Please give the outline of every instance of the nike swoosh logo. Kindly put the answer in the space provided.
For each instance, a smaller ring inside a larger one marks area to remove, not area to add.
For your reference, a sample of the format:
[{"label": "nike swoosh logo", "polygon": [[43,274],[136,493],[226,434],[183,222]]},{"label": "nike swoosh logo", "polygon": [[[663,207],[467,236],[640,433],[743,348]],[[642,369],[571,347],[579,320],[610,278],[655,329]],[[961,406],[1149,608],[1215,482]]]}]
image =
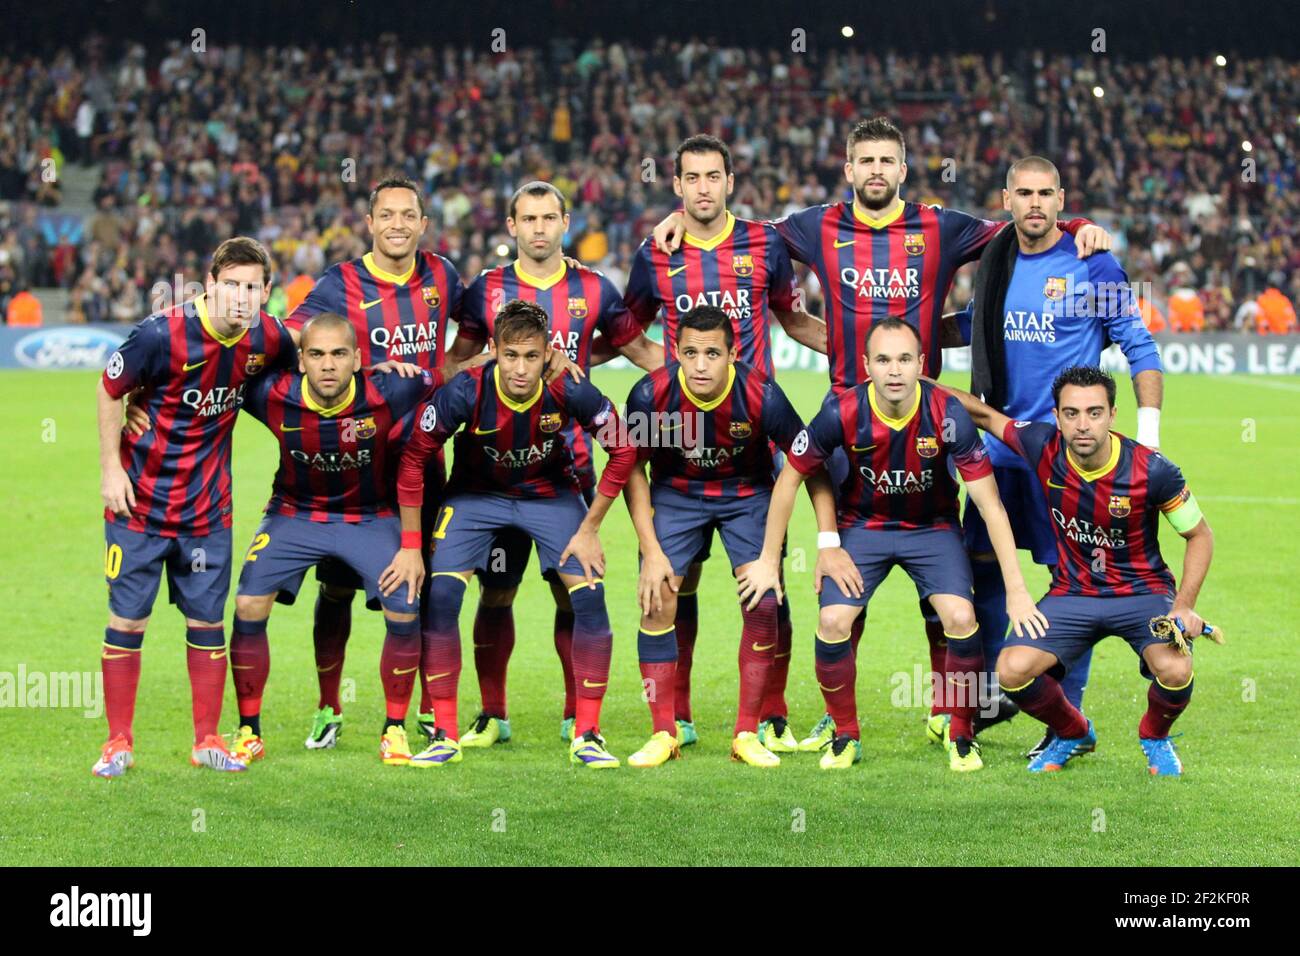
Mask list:
[{"label": "nike swoosh logo", "polygon": [[834,688],[827,688],[819,683],[819,687],[825,692],[829,693],[833,693],[842,690],[845,685],[840,685]]},{"label": "nike swoosh logo", "polygon": [[225,650],[221,651],[216,651],[210,652],[210,660],[217,660],[221,659],[225,657]]},{"label": "nike swoosh logo", "polygon": [[584,678],[583,683],[584,688],[598,688],[607,686],[607,682],[600,682],[594,683]]},{"label": "nike swoosh logo", "polygon": [[663,432],[671,431],[682,428],[682,423],[679,423],[673,424],[661,424],[659,429]]},{"label": "nike swoosh logo", "polygon": [[851,450],[856,453],[866,452],[872,450],[877,446],[874,444],[867,446],[851,446]]},{"label": "nike swoosh logo", "polygon": [[302,431],[305,426],[292,427],[283,425],[281,425],[281,432],[293,432]]},{"label": "nike swoosh logo", "polygon": [[381,298],[377,298],[368,302],[363,300],[359,300],[359,305],[362,310],[368,309],[382,302],[382,296]]},{"label": "nike swoosh logo", "polygon": [[340,666],[340,662],[336,662],[335,664],[323,668],[317,665],[317,669],[319,673],[327,673],[335,669]]},{"label": "nike swoosh logo", "polygon": [[203,360],[192,364],[186,362],[183,366],[183,371],[187,372],[197,368],[207,363],[208,359]]},{"label": "nike swoosh logo", "polygon": [[1063,490],[1067,487],[1064,485],[1054,483],[1049,479],[1047,483],[1048,487]]},{"label": "nike swoosh logo", "polygon": [[486,435],[495,433],[501,430],[500,426],[496,428],[484,430],[478,427],[475,428],[473,433],[476,435]]},{"label": "nike swoosh logo", "polygon": [[440,674],[430,675],[426,675],[426,681],[431,682],[438,679],[450,676],[451,672],[445,672]]},{"label": "nike swoosh logo", "polygon": [[398,676],[410,673],[412,673],[418,669],[418,665],[404,669],[399,669],[395,668],[391,670],[393,674]]},{"label": "nike swoosh logo", "polygon": [[688,267],[685,264],[676,268],[671,268],[667,270],[667,276],[671,278],[683,271]]},{"label": "nike swoosh logo", "polygon": [[776,645],[774,644],[760,645],[755,641],[752,645],[752,649],[756,652],[762,652],[770,649]]},{"label": "nike swoosh logo", "polygon": [[130,656],[129,654],[121,654],[115,655],[103,654],[101,660],[111,660],[122,659],[126,658]]},{"label": "nike swoosh logo", "polygon": [[833,243],[833,248],[838,249],[854,244],[856,240],[841,241],[835,240]]}]

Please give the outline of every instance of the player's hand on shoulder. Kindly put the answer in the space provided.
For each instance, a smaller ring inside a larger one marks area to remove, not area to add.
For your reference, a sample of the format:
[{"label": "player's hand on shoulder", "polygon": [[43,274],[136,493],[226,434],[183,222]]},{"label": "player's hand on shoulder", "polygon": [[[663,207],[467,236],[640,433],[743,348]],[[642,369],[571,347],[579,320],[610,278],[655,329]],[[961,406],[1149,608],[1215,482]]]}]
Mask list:
[{"label": "player's hand on shoulder", "polygon": [[670,255],[680,246],[685,230],[684,216],[678,211],[673,211],[663,220],[655,226],[652,233],[655,245],[662,253]]},{"label": "player's hand on shoulder", "polygon": [[1075,238],[1077,257],[1081,259],[1089,257],[1095,253],[1109,251],[1112,247],[1113,238],[1107,230],[1095,224],[1088,224],[1080,229]]},{"label": "player's hand on shoulder", "polygon": [[411,378],[419,376],[423,370],[416,364],[394,360],[385,360],[370,367],[370,371],[375,373],[394,372],[403,378]]},{"label": "player's hand on shoulder", "polygon": [[388,566],[381,574],[378,581],[381,592],[384,596],[390,596],[405,584],[408,588],[408,603],[414,603],[418,600],[425,574],[425,566],[420,550],[413,548],[403,548],[398,551]]},{"label": "player's hand on shoulder", "polygon": [[1049,626],[1048,620],[1038,608],[1026,589],[1022,587],[1017,590],[1008,592],[1006,602],[1007,613],[1016,635],[1020,637],[1028,636],[1035,640],[1045,635]]},{"label": "player's hand on shoulder", "polygon": [[665,586],[675,591],[672,580],[673,576],[673,569],[665,553],[660,549],[656,553],[644,556],[638,579],[638,603],[643,614],[648,615],[661,612],[663,608],[663,590]]},{"label": "player's hand on shoulder", "polygon": [[129,476],[119,463],[115,461],[104,470],[101,482],[101,494],[106,507],[114,514],[123,517],[130,517],[135,506],[134,490]]},{"label": "player's hand on shoulder", "polygon": [[778,603],[783,603],[783,591],[781,585],[779,560],[761,556],[746,567],[737,577],[737,590],[740,601],[746,603],[746,610],[753,610],[769,590],[776,594]]},{"label": "player's hand on shoulder", "polygon": [[586,377],[581,368],[570,360],[568,356],[563,350],[556,348],[551,351],[544,374],[544,381],[548,385],[567,373],[576,382],[580,382]]},{"label": "player's hand on shoulder", "polygon": [[814,592],[820,595],[823,578],[830,577],[845,595],[856,598],[861,596],[864,584],[861,574],[854,561],[845,549],[840,547],[819,548],[814,570]]}]

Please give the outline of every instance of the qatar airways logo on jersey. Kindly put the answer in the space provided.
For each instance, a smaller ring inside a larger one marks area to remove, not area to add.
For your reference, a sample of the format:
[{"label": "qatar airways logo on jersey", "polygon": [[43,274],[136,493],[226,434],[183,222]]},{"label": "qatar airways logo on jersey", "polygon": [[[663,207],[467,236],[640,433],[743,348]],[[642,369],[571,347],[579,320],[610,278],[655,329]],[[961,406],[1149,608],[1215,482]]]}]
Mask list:
[{"label": "qatar airways logo on jersey", "polygon": [[551,455],[556,443],[554,439],[549,439],[539,444],[533,444],[523,448],[513,448],[502,450],[490,445],[482,445],[484,453],[498,465],[507,468],[524,468],[542,462]]},{"label": "qatar airways logo on jersey", "polygon": [[337,473],[365,468],[372,464],[372,449],[359,449],[354,452],[319,452],[311,453],[296,449],[290,451],[291,457],[296,461],[307,466],[313,470],[328,473]]},{"label": "qatar airways logo on jersey", "polygon": [[407,323],[390,328],[385,326],[372,329],[370,335],[371,344],[373,348],[387,351],[390,359],[436,351],[439,343],[438,328],[435,321],[421,323]]},{"label": "qatar airways logo on jersey", "polygon": [[1109,527],[1078,518],[1067,518],[1060,509],[1053,507],[1051,511],[1053,519],[1068,539],[1079,544],[1116,549],[1127,548],[1127,542],[1124,527]]},{"label": "qatar airways logo on jersey", "polygon": [[903,268],[878,268],[861,270],[851,267],[847,267],[841,270],[840,277],[844,284],[853,288],[859,297],[877,299],[916,298],[920,296],[919,269],[911,267]]},{"label": "qatar airways logo on jersey", "polygon": [[859,473],[865,482],[870,485],[875,494],[903,494],[929,492],[934,486],[934,471],[926,469],[916,473],[907,469],[890,469],[878,471],[864,465],[858,468]]},{"label": "qatar airways logo on jersey", "polygon": [[744,454],[745,447],[742,443],[731,447],[698,446],[679,449],[682,457],[694,467],[702,469],[709,469],[721,467]]},{"label": "qatar airways logo on jersey", "polygon": [[576,329],[567,332],[557,329],[553,331],[550,344],[552,348],[563,351],[571,362],[577,363],[580,334]]},{"label": "qatar airways logo on jersey", "polygon": [[684,293],[675,297],[674,304],[679,315],[697,307],[709,306],[721,309],[728,314],[729,318],[736,319],[750,318],[751,314],[750,289],[739,289],[734,292],[715,290],[700,293],[694,296]]},{"label": "qatar airways logo on jersey", "polygon": [[209,389],[190,388],[182,392],[181,401],[187,406],[193,409],[198,416],[206,417],[217,416],[237,409],[243,404],[244,383],[234,387],[219,386]]},{"label": "qatar airways logo on jersey", "polygon": [[1011,342],[1053,343],[1057,340],[1054,325],[1056,317],[1050,313],[1007,309],[1004,319],[1004,340]]}]

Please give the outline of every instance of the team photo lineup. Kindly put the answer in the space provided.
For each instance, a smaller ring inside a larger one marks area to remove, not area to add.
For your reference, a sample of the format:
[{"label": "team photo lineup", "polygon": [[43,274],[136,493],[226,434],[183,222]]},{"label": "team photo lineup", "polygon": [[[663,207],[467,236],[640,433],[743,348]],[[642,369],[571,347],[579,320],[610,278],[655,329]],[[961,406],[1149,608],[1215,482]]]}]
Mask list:
[{"label": "team photo lineup", "polygon": [[[330,931],[351,878],[391,881],[391,867],[495,868],[491,879],[455,887],[456,912],[522,913],[541,894],[512,891],[508,867],[782,868],[728,911],[741,930],[818,905],[820,884],[789,879],[786,867],[889,868],[870,918],[948,930],[1017,899],[1024,925],[1250,927],[1281,895],[1247,896],[1300,858],[1293,709],[1300,408],[1300,20],[1282,3],[1230,17],[1209,3],[1148,0],[1045,9],[1027,0],[896,5],[546,0],[526,12],[511,2],[160,4],[67,2],[18,12],[0,46],[0,385],[13,431],[1,470],[0,867],[29,872],[13,912],[52,927],[105,926],[109,894],[150,890],[159,932],[236,866],[250,900],[272,890],[308,934]],[[712,888],[676,873],[668,912],[702,911]],[[613,882],[599,899],[614,921],[647,917]]]},{"label": "team photo lineup", "polygon": [[[934,704],[925,729],[958,773],[983,768],[978,731],[1023,710],[1046,726],[1027,769],[1052,773],[1097,747],[1096,729],[1080,710],[1094,642],[1114,634],[1131,644],[1149,688],[1136,739],[1153,776],[1184,772],[1169,731],[1192,697],[1191,640],[1222,635],[1195,612],[1214,537],[1180,469],[1157,451],[1163,386],[1159,357],[1104,232],[1089,222],[1058,220],[1064,192],[1049,158],[1025,156],[1006,172],[1008,225],[902,199],[907,144],[886,116],[857,122],[847,136],[844,174],[854,198],[766,222],[737,219],[726,207],[735,180],[728,145],[704,133],[685,138],[676,151],[672,184],[683,205],[640,245],[625,292],[562,253],[567,200],[551,183],[526,182],[511,196],[507,221],[519,258],[462,284],[452,263],[417,246],[428,225],[419,185],[399,176],[378,181],[369,197],[370,253],[330,268],[284,323],[263,311],[271,281],[269,253],[252,237],[226,239],[213,254],[204,294],[143,321],[109,360],[98,392],[110,612],[102,653],[108,738],[91,772],[109,779],[130,771],[143,639],[165,572],[170,600],[184,616],[194,721],[193,765],[236,773],[267,757],[260,712],[270,667],[269,617],[277,601],[292,604],[313,567],[319,584],[314,635],[321,702],[305,747],[334,748],[344,725],[339,693],[355,591],[385,620],[379,670],[386,710],[376,749],[385,766],[442,767],[511,737],[505,686],[513,635],[513,601],[534,547],[555,600],[555,643],[566,683],[561,732],[576,767],[619,768],[599,724],[614,642],[606,601],[635,600],[643,613],[635,645],[653,732],[625,763],[653,769],[697,740],[689,709],[691,648],[682,654],[678,594],[697,580],[717,529],[740,594],[739,689],[731,759],[759,768],[779,767],[782,753],[815,752],[821,769],[848,769],[861,758],[855,663],[872,593],[896,565],[914,582],[930,650]],[[795,638],[782,588],[782,552],[799,485],[805,482],[817,519],[815,675],[827,712],[800,740],[783,702]],[[241,407],[273,432],[282,451],[265,517],[240,561],[229,645],[222,613],[238,553],[231,542],[231,434]],[[973,299],[965,315],[941,314],[955,268],[988,252],[992,261],[1033,257],[1009,275],[990,267],[984,293],[1011,309],[1069,316],[1049,349],[997,341],[1000,321]],[[798,340],[827,355],[832,381],[820,411],[805,425],[779,386],[770,357],[773,316]],[[600,524],[622,494],[636,531],[641,567],[635,595],[606,594]],[[481,593],[473,650],[483,709],[463,726],[458,711],[463,597],[475,578]],[[971,344],[995,409],[968,392],[936,385],[946,335]],[[1098,364],[1109,342],[1123,347],[1139,409],[1139,439],[1113,433],[1118,385]],[[648,372],[618,406],[586,378],[591,367],[620,353]],[[791,260],[806,264],[829,290],[824,322],[799,310]],[[1019,569],[1017,547],[1054,566],[1049,594],[1035,605]],[[1158,547],[1160,517],[1189,542],[1179,588]],[[218,732],[228,667],[238,703],[238,728],[229,742]],[[417,684],[419,745],[405,730]],[[192,548],[206,554],[201,573],[185,568]],[[644,332],[662,319],[662,351]],[[609,456],[597,475],[594,444]],[[957,476],[969,497],[960,516]],[[124,432],[122,401],[134,404]]]}]

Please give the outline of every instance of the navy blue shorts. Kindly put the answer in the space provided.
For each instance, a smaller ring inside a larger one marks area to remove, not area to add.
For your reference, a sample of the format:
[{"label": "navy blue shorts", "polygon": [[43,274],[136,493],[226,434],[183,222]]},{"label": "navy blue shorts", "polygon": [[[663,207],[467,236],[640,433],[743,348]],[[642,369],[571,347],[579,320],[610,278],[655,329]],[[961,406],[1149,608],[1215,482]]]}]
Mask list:
[{"label": "navy blue shorts", "polygon": [[167,537],[149,532],[139,532],[105,521],[105,574],[109,589],[109,609],[116,616],[136,620],[150,617],[164,569],[167,577],[169,599],[188,619],[206,622],[223,621],[230,583],[232,542],[231,529],[223,528],[204,536]]},{"label": "navy blue shorts", "polygon": [[464,572],[488,567],[500,575],[506,569],[491,567],[494,560],[493,548],[499,532],[512,528],[536,545],[543,573],[556,570],[579,575],[583,574],[581,564],[572,555],[563,566],[559,565],[560,556],[586,516],[587,508],[580,495],[567,493],[553,498],[516,498],[503,495],[478,493],[452,495],[439,511],[437,526],[433,534],[434,548],[430,564],[430,573]]},{"label": "navy blue shorts", "polygon": [[[494,537],[486,564],[475,569],[479,576],[481,584],[486,588],[506,590],[517,588],[522,581],[533,546],[533,538],[521,529],[512,527],[499,531]],[[595,496],[594,486],[582,489],[582,497],[589,508]],[[541,571],[545,579],[558,581],[553,568]]]},{"label": "navy blue shorts", "polygon": [[[1049,506],[1037,477],[1027,469],[1010,466],[994,466],[993,474],[1013,532],[1017,548],[1031,551],[1035,563],[1042,565],[1055,565],[1057,561],[1057,548],[1049,512]],[[963,518],[965,546],[972,554],[993,553],[993,548],[983,517],[974,503],[967,498]]]},{"label": "navy blue shorts", "polygon": [[652,486],[651,497],[655,534],[671,565],[675,575],[684,575],[710,541],[716,528],[720,534],[733,570],[758,558],[761,554],[771,493],[763,491],[747,497],[705,498],[686,495],[666,486]]},{"label": "navy blue shorts", "polygon": [[275,594],[281,603],[292,604],[308,570],[328,557],[344,563],[357,572],[370,604],[398,613],[418,613],[418,603],[410,604],[406,602],[407,589],[403,587],[386,597],[379,593],[378,578],[400,550],[400,520],[395,517],[375,517],[358,523],[336,522],[314,522],[304,517],[265,515],[246,554],[237,589],[239,595]]},{"label": "navy blue shorts", "polygon": [[972,577],[968,558],[958,532],[948,529],[894,530],[871,530],[860,528],[848,528],[840,531],[842,545],[853,559],[863,579],[863,594],[856,598],[844,594],[830,577],[823,579],[819,606],[842,605],[865,607],[873,593],[895,566],[901,566],[915,584],[920,598],[925,599],[936,593],[955,595],[970,600],[972,590]]},{"label": "navy blue shorts", "polygon": [[1124,638],[1139,656],[1140,672],[1148,679],[1153,678],[1142,656],[1146,646],[1164,642],[1150,634],[1149,625],[1150,618],[1167,614],[1172,607],[1173,597],[1167,594],[1149,594],[1120,597],[1093,597],[1048,594],[1036,604],[1050,624],[1047,632],[1042,638],[1019,637],[1011,629],[1003,647],[1020,646],[1032,647],[1056,655],[1058,663],[1047,671],[1059,680],[1100,640],[1111,635]]}]

